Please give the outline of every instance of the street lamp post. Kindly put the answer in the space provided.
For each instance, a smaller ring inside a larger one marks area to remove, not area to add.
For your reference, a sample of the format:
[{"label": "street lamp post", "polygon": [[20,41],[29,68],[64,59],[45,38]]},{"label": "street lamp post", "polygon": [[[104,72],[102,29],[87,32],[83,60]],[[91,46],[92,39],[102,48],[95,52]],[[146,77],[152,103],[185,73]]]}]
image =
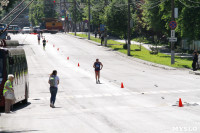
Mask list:
[{"label": "street lamp post", "polygon": [[130,9],[130,0],[128,0],[128,38],[127,51],[127,55],[130,56],[130,44],[131,46],[130,36],[131,32],[130,34],[130,20],[131,16]]},{"label": "street lamp post", "polygon": [[91,18],[90,9],[90,0],[88,0],[88,6],[89,10],[88,8],[89,15],[88,20],[88,40],[90,40],[90,16]]}]

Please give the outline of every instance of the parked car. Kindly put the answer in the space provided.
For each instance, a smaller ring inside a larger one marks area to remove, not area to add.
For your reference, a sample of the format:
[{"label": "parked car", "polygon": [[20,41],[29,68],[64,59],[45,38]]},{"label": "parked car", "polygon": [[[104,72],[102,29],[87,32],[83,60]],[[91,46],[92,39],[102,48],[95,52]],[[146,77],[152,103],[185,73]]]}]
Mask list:
[{"label": "parked car", "polygon": [[23,27],[22,32],[22,34],[29,33],[31,33],[31,31],[30,27]]},{"label": "parked car", "polygon": [[35,26],[34,28],[33,26],[33,31],[34,33],[38,33],[39,32],[40,34],[40,26]]},{"label": "parked car", "polygon": [[18,25],[10,25],[8,28],[7,32],[10,33],[16,34],[20,32],[21,29],[20,28]]}]

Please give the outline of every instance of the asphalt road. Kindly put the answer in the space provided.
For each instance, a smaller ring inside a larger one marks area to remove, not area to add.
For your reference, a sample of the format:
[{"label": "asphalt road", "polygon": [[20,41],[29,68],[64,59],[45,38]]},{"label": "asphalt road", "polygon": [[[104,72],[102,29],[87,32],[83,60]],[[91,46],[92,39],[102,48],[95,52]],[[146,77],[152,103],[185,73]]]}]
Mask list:
[{"label": "asphalt road", "polygon": [[[12,132],[19,133],[23,132],[53,133],[140,133],[172,133],[189,132],[200,133],[200,89],[199,84],[200,76],[192,75],[185,69],[167,70],[157,67],[149,66],[129,58],[107,48],[90,43],[82,39],[75,38],[69,35],[61,34],[44,34],[48,41],[45,52],[41,44],[37,45],[37,37],[34,35],[24,35],[20,34],[11,36],[12,39],[18,39],[20,43],[26,44],[24,47],[26,51],[29,69],[30,96],[28,105],[16,105],[13,113],[9,114],[1,113],[0,120],[0,132],[7,133]],[[56,103],[54,109],[49,107],[49,96],[50,98],[48,79],[49,75],[55,68],[60,78],[60,83]],[[93,64],[96,58],[100,59],[104,66],[101,72],[101,84],[96,84],[94,73]],[[177,107],[179,98],[181,98],[185,107]],[[119,88],[122,81],[124,84],[125,88]]]}]

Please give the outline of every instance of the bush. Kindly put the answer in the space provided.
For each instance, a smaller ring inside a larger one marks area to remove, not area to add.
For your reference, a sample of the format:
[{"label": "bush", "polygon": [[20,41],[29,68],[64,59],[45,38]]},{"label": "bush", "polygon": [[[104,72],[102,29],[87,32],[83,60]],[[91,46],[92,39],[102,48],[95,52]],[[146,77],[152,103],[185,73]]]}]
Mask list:
[{"label": "bush", "polygon": [[127,44],[124,44],[123,47],[123,49],[127,49]]},{"label": "bush", "polygon": [[151,51],[148,52],[151,54],[158,54],[158,48],[154,47],[150,47]]}]

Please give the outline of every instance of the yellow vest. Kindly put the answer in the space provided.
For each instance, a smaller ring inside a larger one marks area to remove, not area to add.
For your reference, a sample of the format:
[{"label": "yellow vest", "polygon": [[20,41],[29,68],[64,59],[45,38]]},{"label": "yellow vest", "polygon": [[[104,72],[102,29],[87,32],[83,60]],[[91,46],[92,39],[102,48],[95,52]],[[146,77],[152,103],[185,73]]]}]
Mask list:
[{"label": "yellow vest", "polygon": [[8,90],[6,87],[8,84],[9,88],[12,88],[12,84],[10,80],[7,80],[5,83],[3,93],[4,96],[5,94]]}]

